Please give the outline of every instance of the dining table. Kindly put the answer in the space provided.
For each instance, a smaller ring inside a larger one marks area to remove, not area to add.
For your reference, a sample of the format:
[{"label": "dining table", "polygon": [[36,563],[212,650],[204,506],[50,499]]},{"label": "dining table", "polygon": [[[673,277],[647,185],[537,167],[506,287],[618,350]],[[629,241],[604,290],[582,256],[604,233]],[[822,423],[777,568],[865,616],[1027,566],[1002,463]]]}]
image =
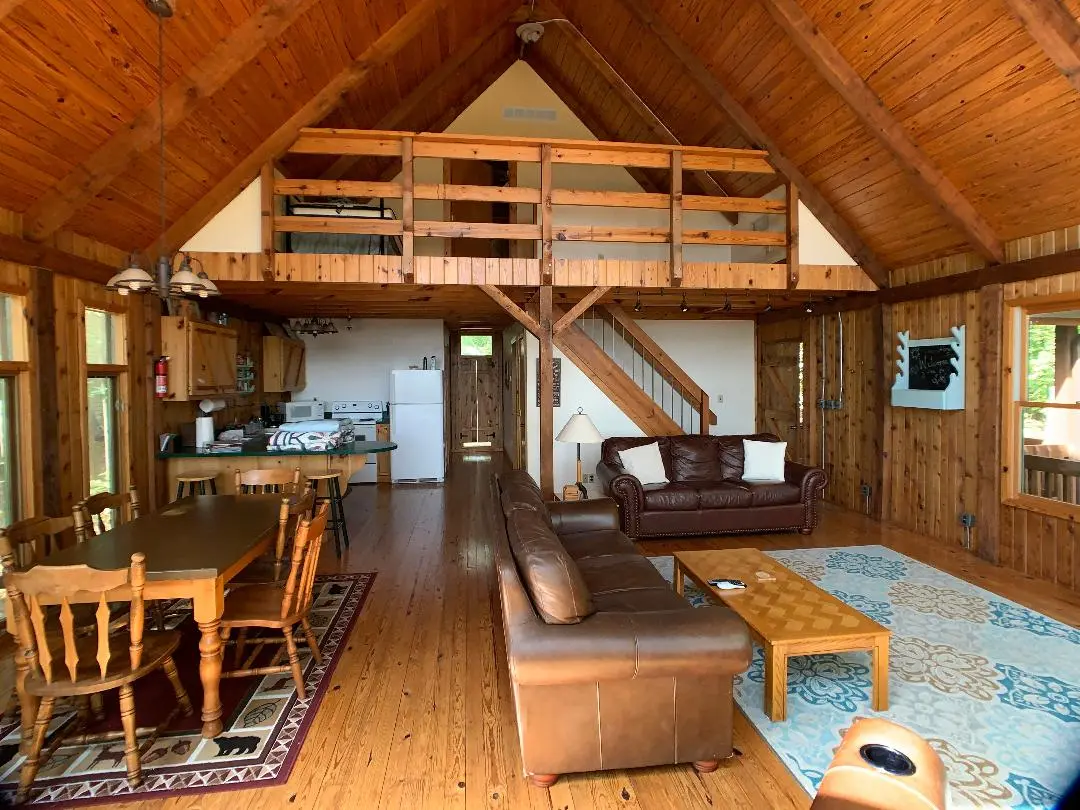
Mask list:
[{"label": "dining table", "polygon": [[[215,737],[222,732],[222,707],[219,690],[223,656],[220,629],[225,593],[230,580],[259,556],[269,551],[277,535],[282,495],[198,495],[177,500],[156,511],[115,527],[87,541],[50,554],[38,564],[52,566],[86,566],[107,571],[129,567],[133,553],[145,554],[146,578],[143,595],[146,600],[191,599],[194,619],[201,633],[199,673],[203,691],[202,716],[202,737]],[[18,689],[22,713],[23,739],[27,740],[37,713],[37,700]],[[17,675],[23,675],[27,666],[21,655],[15,655]],[[126,587],[109,592],[119,600],[131,597]],[[18,688],[24,678],[16,677]]]}]

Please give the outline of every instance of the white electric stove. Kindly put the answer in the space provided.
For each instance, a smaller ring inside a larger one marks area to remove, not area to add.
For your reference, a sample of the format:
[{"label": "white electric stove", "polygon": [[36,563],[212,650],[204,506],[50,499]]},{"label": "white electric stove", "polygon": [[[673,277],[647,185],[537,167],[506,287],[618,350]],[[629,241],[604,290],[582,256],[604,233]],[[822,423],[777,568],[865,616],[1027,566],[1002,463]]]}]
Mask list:
[{"label": "white electric stove", "polygon": [[[357,400],[355,401],[334,401],[331,405],[331,417],[336,419],[349,418],[354,423],[355,441],[376,441],[376,424],[383,418],[386,405],[385,401],[375,400]],[[368,454],[364,467],[354,472],[349,481],[349,485],[364,484],[373,484],[377,482],[377,456]]]}]

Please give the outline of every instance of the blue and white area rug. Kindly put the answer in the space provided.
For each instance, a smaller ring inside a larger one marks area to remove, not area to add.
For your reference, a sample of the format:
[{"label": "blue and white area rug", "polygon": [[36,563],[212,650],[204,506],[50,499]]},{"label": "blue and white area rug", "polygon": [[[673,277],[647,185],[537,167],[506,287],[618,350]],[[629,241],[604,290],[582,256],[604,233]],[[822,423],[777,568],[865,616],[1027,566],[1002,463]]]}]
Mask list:
[{"label": "blue and white area rug", "polygon": [[[881,546],[868,546],[774,551],[768,555],[891,630],[889,710],[878,714],[870,707],[870,658],[867,652],[790,658],[788,676],[788,719],[773,723],[763,712],[763,652],[757,647],[749,671],[734,681],[737,704],[810,794],[814,794],[844,732],[858,716],[881,716],[914,730],[928,740],[947,768],[953,807],[1053,808],[1080,770],[1080,631]],[[688,581],[685,593],[693,605],[702,606],[710,599]],[[671,581],[672,557],[654,557],[651,562]]]}]

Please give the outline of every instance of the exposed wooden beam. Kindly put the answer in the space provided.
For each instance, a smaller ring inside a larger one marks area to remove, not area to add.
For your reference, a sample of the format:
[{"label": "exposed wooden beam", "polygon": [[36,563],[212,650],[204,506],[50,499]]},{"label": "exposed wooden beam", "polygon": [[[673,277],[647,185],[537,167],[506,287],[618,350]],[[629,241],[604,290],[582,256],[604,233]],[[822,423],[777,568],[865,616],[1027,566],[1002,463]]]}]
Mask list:
[{"label": "exposed wooden beam", "polygon": [[276,179],[274,163],[268,162],[262,165],[260,173],[261,219],[261,239],[264,262],[262,270],[264,280],[272,282],[274,271],[275,239],[275,224],[276,204],[275,187]]},{"label": "exposed wooden beam", "polygon": [[552,239],[553,235],[552,173],[552,147],[548,144],[544,144],[541,148],[541,180],[540,184],[541,202],[539,214],[541,227],[541,280],[545,286],[550,287],[553,275],[553,268],[554,264]]},{"label": "exposed wooden beam", "polygon": [[553,327],[553,333],[557,335],[570,326],[601,298],[611,290],[611,286],[598,286],[585,295],[582,299],[556,321]]},{"label": "exposed wooden beam", "polygon": [[1080,24],[1061,0],[1005,0],[1006,4],[1021,21],[1032,37],[1076,89],[1080,92]]},{"label": "exposed wooden beam", "polygon": [[420,0],[364,51],[357,60],[340,72],[321,90],[280,126],[252,152],[242,160],[202,198],[166,230],[163,238],[165,250],[174,250],[193,236],[255,177],[263,164],[284,153],[304,128],[320,121],[338,104],[342,96],[358,86],[375,68],[394,56],[426,26],[436,12],[448,0]]},{"label": "exposed wooden beam", "polygon": [[78,212],[158,143],[160,126],[168,132],[188,118],[202,101],[211,97],[320,0],[267,0],[255,12],[182,76],[165,89],[163,103],[164,116],[160,116],[157,98],[88,158],[72,170],[26,212],[25,231],[27,237],[35,241],[43,240],[70,221]]},{"label": "exposed wooden beam", "polygon": [[838,50],[822,33],[814,22],[795,0],[760,0],[775,20],[818,72],[844,101],[871,134],[890,151],[898,164],[923,194],[953,226],[963,233],[970,244],[989,261],[999,263],[1005,262],[1004,247],[989,224],[953,183],[910,136],[902,124],[891,114],[882,101]]},{"label": "exposed wooden beam", "polygon": [[[616,141],[616,137],[589,106],[565,85],[544,60],[531,53],[527,53],[526,61],[529,65],[594,136],[605,141]],[[628,167],[626,170],[630,175],[642,188],[651,193],[660,193],[661,186],[643,169]]]},{"label": "exposed wooden beam", "polygon": [[[417,86],[409,94],[375,125],[372,129],[391,131],[406,128],[418,111],[429,106],[431,96],[442,88],[448,80],[463,69],[487,43],[504,28],[521,8],[515,2],[506,6],[507,14],[493,14],[484,26],[458,48]],[[323,175],[323,179],[340,179],[348,175],[363,157],[346,154],[338,158]]]},{"label": "exposed wooden beam", "polygon": [[787,260],[788,272],[787,277],[789,289],[794,289],[798,287],[800,271],[799,244],[799,197],[798,190],[790,181],[786,187],[786,204],[787,208],[786,217]]},{"label": "exposed wooden beam", "polygon": [[0,21],[3,21],[6,17],[23,4],[26,0],[0,0]]},{"label": "exposed wooden beam", "polygon": [[538,381],[540,393],[539,422],[540,490],[546,500],[554,500],[554,453],[553,390],[554,386],[552,314],[552,286],[545,285],[540,288],[539,301],[539,370]]},{"label": "exposed wooden beam", "polygon": [[98,261],[83,258],[51,246],[33,242],[12,235],[0,234],[0,259],[34,267],[42,268],[61,274],[99,283],[104,283],[120,269]]},{"label": "exposed wooden beam", "polygon": [[778,171],[799,188],[804,202],[824,226],[879,287],[888,287],[888,270],[864,242],[852,226],[843,219],[796,165],[784,155],[775,141],[769,137],[742,105],[731,94],[673,30],[664,23],[646,0],[623,0],[623,4],[651,31],[674,57],[686,72],[727,115],[748,140],[769,152],[769,160]]},{"label": "exposed wooden beam", "polygon": [[540,322],[516,303],[498,287],[491,285],[480,285],[480,289],[508,313],[512,317],[534,336],[540,339],[543,331]]},{"label": "exposed wooden beam", "polygon": [[669,225],[670,257],[669,261],[673,286],[681,286],[683,274],[683,179],[682,156],[680,152],[674,150],[671,155]]},{"label": "exposed wooden beam", "polygon": [[[623,77],[611,65],[580,30],[572,23],[559,21],[559,31],[569,38],[575,50],[601,77],[610,89],[649,129],[660,142],[675,145],[683,145],[681,141],[667,125],[648,105]],[[706,194],[721,196],[731,196],[722,183],[705,171],[696,171],[692,175]],[[565,21],[565,14],[555,4],[545,3],[551,10],[551,16]],[[738,219],[737,215],[725,212],[724,216],[734,225]]]},{"label": "exposed wooden beam", "polygon": [[1002,410],[1002,368],[1001,359],[1004,341],[1004,289],[1002,284],[990,284],[979,291],[979,344],[978,395],[976,410],[977,445],[976,510],[976,550],[979,556],[993,563],[998,563],[1000,542],[1001,484],[1002,467],[1001,450]]}]

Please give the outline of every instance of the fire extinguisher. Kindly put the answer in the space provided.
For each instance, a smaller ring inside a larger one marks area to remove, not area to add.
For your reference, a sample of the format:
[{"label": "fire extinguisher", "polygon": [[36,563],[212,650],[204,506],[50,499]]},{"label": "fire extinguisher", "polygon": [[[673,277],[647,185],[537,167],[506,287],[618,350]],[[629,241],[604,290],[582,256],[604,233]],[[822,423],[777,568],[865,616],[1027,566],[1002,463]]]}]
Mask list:
[{"label": "fire extinguisher", "polygon": [[168,385],[168,356],[159,356],[155,362],[154,366],[155,378],[155,394],[156,398],[166,398]]}]

